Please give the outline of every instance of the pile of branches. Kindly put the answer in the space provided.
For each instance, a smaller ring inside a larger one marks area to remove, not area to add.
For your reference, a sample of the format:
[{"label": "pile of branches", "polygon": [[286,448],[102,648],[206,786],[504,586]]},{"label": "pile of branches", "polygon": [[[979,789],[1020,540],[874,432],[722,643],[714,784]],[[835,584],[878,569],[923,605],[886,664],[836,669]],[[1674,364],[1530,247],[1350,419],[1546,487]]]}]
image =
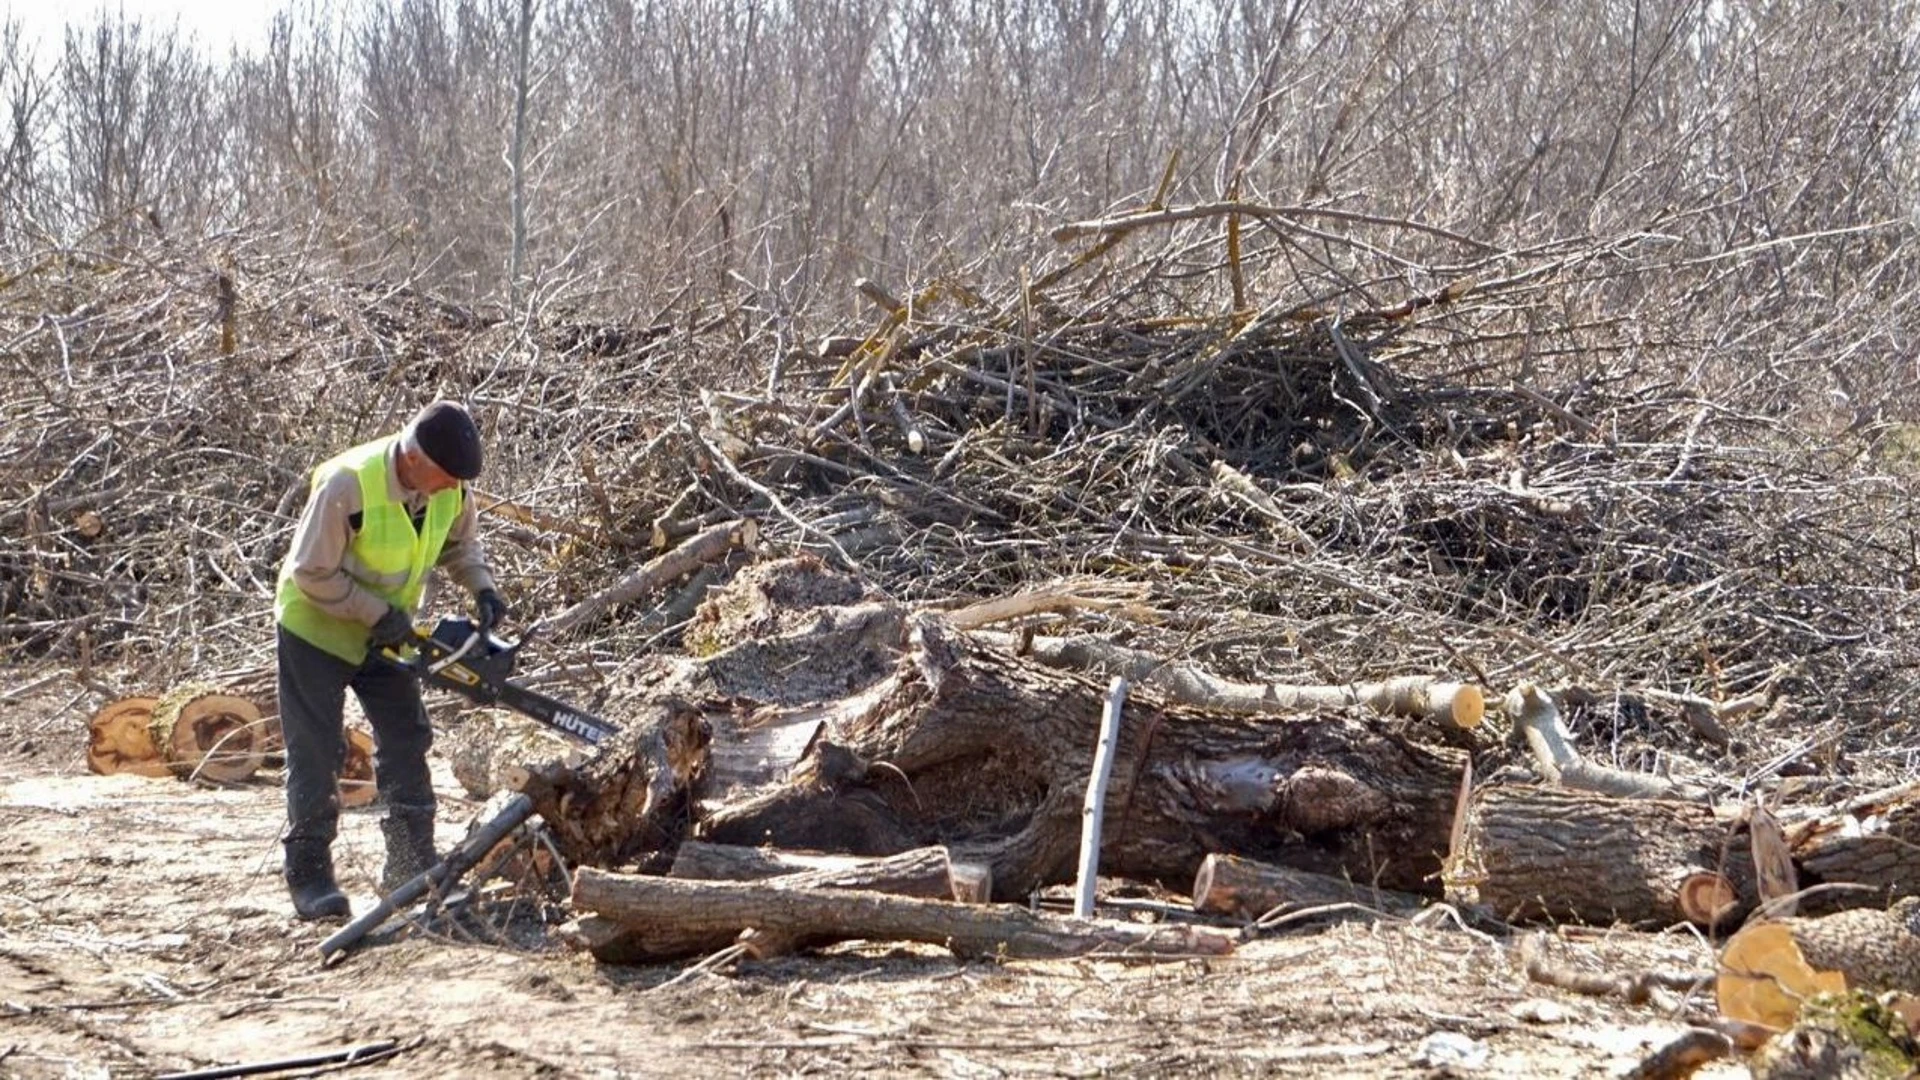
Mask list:
[{"label": "pile of branches", "polygon": [[[1144,214],[1066,228],[1061,264],[1022,282],[981,283],[958,269],[915,284],[860,283],[860,315],[802,318],[752,289],[596,320],[577,313],[474,311],[397,284],[360,283],[316,268],[267,237],[18,255],[0,271],[0,645],[9,659],[136,663],[167,673],[265,662],[273,579],[317,460],[393,428],[431,395],[461,397],[479,411],[493,449],[480,499],[493,515],[493,559],[525,612],[546,615],[596,593],[701,524],[752,515],[770,548],[813,551],[895,599],[950,608],[1048,581],[1136,586],[1139,604],[1033,617],[1039,632],[1096,634],[1239,678],[1316,684],[1430,672],[1504,688],[1522,681],[1585,687],[1590,705],[1575,716],[1597,754],[1628,767],[1708,768],[1754,781],[1800,757],[1851,755],[1859,771],[1901,771],[1912,727],[1914,504],[1905,460],[1804,410],[1674,377],[1675,353],[1695,346],[1649,297],[1649,267],[1621,240],[1568,242],[1511,252],[1424,234],[1416,259],[1378,235],[1252,245],[1209,215]],[[577,635],[604,675],[647,651],[680,648],[675,618],[618,608]],[[1714,744],[1647,702],[1736,699],[1763,690],[1771,710]]]}]

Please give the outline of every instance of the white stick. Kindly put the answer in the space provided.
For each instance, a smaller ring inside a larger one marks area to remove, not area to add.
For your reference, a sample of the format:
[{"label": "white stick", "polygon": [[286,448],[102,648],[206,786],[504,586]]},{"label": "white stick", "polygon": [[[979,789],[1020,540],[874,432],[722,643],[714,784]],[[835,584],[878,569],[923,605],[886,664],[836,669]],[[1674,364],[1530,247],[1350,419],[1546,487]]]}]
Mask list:
[{"label": "white stick", "polygon": [[1105,704],[1101,728],[1083,811],[1083,823],[1076,889],[1075,916],[1085,918],[1093,915],[1105,798],[1113,766],[1113,759],[1125,701],[1128,691],[1128,680],[1117,676],[1111,682]]}]

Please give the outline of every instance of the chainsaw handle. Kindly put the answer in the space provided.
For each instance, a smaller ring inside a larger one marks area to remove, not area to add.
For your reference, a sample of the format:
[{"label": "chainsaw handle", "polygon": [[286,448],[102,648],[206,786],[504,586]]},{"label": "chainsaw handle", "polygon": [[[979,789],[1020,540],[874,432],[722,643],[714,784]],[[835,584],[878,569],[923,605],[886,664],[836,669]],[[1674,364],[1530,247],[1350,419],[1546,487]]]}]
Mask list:
[{"label": "chainsaw handle", "polygon": [[[423,663],[423,654],[419,647],[419,643],[432,640],[430,636],[416,625],[413,629],[413,641],[399,646],[382,646],[374,648],[369,654],[390,666],[410,673],[423,678],[427,672]],[[401,652],[404,648],[410,652]]]},{"label": "chainsaw handle", "polygon": [[[390,665],[404,669],[421,678],[437,674],[446,667],[459,662],[488,636],[476,628],[470,631],[464,641],[445,656],[430,662],[426,658],[426,653],[420,644],[436,642],[432,635],[415,626],[413,630],[414,640],[408,645],[413,649],[410,656],[393,646],[382,647],[376,655]],[[525,642],[524,638],[519,642],[501,648],[498,652],[510,655],[516,652]]]},{"label": "chainsaw handle", "polygon": [[461,645],[443,658],[421,666],[421,674],[426,675],[437,674],[446,667],[458,662],[483,641],[486,633],[476,628],[466,638]]}]

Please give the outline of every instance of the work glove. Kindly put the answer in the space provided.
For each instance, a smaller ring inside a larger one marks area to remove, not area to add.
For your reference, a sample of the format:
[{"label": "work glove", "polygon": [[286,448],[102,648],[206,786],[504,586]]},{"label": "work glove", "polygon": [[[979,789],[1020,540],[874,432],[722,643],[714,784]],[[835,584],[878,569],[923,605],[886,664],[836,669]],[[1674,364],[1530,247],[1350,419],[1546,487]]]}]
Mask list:
[{"label": "work glove", "polygon": [[497,591],[491,588],[485,588],[475,594],[478,632],[485,635],[511,615],[511,609]]},{"label": "work glove", "polygon": [[415,635],[411,618],[399,608],[391,606],[370,629],[369,642],[373,648],[396,648],[411,641]]}]

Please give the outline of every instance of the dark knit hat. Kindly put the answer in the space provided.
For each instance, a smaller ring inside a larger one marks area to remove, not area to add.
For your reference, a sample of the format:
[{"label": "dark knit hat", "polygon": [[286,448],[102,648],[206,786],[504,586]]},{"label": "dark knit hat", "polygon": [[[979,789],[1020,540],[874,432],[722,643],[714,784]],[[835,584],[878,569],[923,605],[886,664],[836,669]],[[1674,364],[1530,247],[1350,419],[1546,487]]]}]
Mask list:
[{"label": "dark knit hat", "polygon": [[481,441],[476,425],[465,408],[453,401],[438,400],[423,408],[408,424],[403,435],[446,473],[460,480],[473,480],[480,474],[483,460]]}]

